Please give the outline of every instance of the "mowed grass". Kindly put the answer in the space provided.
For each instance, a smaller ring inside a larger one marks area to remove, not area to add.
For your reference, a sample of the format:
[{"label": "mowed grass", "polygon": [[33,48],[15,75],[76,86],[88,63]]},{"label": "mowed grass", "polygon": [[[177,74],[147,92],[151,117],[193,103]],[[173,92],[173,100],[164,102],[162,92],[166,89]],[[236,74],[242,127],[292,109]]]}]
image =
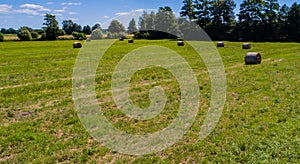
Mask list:
[{"label": "mowed grass", "polygon": [[[148,96],[149,90],[155,86],[160,85],[165,89],[168,100],[164,111],[156,118],[144,121],[139,121],[128,117],[118,110],[112,98],[110,88],[112,73],[118,62],[128,53],[136,48],[148,45],[159,45],[171,48],[184,57],[194,71],[198,80],[201,99],[199,110],[195,123],[179,142],[167,149],[154,154],[138,156],[123,155],[102,146],[87,134],[77,115],[72,98],[72,79],[73,67],[79,50],[71,48],[73,41],[35,42],[6,42],[0,43],[0,109],[1,126],[0,131],[0,163],[54,163],[59,162],[84,163],[111,163],[177,163],[181,162],[192,163],[208,163],[212,162],[229,163],[300,163],[300,128],[299,124],[300,116],[300,43],[252,43],[252,50],[242,50],[241,43],[225,42],[226,48],[218,48],[224,63],[227,79],[227,98],[223,113],[217,126],[211,134],[203,140],[198,140],[201,124],[209,107],[210,94],[210,81],[207,71],[203,62],[189,46],[177,47],[175,41],[164,40],[156,41],[137,40],[134,44],[118,41],[108,50],[99,63],[96,78],[96,86],[98,102],[107,118],[119,129],[133,134],[140,134],[151,133],[162,129],[172,122],[178,111],[180,96],[180,88],[172,74],[166,70],[159,67],[150,67],[136,72],[131,81],[130,96],[135,104],[143,108],[147,107],[150,103]],[[263,60],[261,65],[244,65],[244,55],[249,51],[256,51],[262,53]]]}]

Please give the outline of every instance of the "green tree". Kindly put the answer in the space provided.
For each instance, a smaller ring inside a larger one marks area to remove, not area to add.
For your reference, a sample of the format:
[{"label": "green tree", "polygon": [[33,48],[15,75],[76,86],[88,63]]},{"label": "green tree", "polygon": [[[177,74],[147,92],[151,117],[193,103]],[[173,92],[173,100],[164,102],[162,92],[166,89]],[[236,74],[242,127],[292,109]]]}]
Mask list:
[{"label": "green tree", "polygon": [[7,30],[5,28],[1,28],[0,32],[3,34],[7,34]]},{"label": "green tree", "polygon": [[263,25],[264,32],[263,33],[265,39],[269,41],[274,41],[276,37],[276,27],[278,24],[278,14],[277,14],[279,9],[279,5],[277,0],[265,0],[264,10]]},{"label": "green tree", "polygon": [[146,24],[146,16],[149,14],[145,11],[144,11],[142,16],[139,17],[139,30],[142,31],[147,29]]},{"label": "green tree", "polygon": [[64,20],[62,23],[63,27],[62,28],[66,33],[66,34],[70,35],[71,33],[72,35],[73,29],[74,22],[71,20]]},{"label": "green tree", "polygon": [[67,34],[66,33],[64,30],[60,29],[59,29],[57,33],[58,36],[62,36]]},{"label": "green tree", "polygon": [[233,22],[235,18],[234,14],[234,10],[236,6],[236,5],[233,0],[214,0],[213,2],[212,0],[211,10],[212,24],[215,25],[221,25],[223,24],[228,25],[232,23],[232,20]]},{"label": "green tree", "polygon": [[32,31],[34,32],[31,32],[31,35],[33,39],[37,39],[39,36],[39,35],[36,31]]},{"label": "green tree", "polygon": [[211,24],[211,4],[212,2],[208,0],[195,0],[194,4],[195,8],[195,16],[197,24],[204,29],[210,24]]},{"label": "green tree", "polygon": [[136,26],[136,22],[133,18],[129,23],[128,29],[128,33],[131,33],[139,31],[138,30]]},{"label": "green tree", "polygon": [[116,33],[125,32],[125,27],[117,20],[113,20],[110,24],[108,30],[108,31],[112,33]]},{"label": "green tree", "polygon": [[73,31],[81,33],[79,32],[82,32],[82,26],[76,23],[74,23],[73,26]]},{"label": "green tree", "polygon": [[66,34],[70,35],[71,34],[75,31],[76,32],[82,32],[82,28],[81,25],[78,24],[73,22],[72,20],[65,20],[62,22],[63,26],[62,28],[66,33]]},{"label": "green tree", "polygon": [[255,41],[260,40],[264,37],[261,34],[263,33],[261,29],[261,25],[263,17],[264,1],[262,0],[243,0],[243,1],[240,5],[240,12],[238,15],[239,22],[239,27],[241,35],[240,37],[241,37],[245,40],[253,40]]},{"label": "green tree", "polygon": [[190,20],[188,20],[184,18],[179,18],[178,20],[179,28],[181,33],[180,37],[181,37],[186,40],[198,40],[203,37],[201,35],[202,33],[200,29],[199,25],[198,25],[194,22]]},{"label": "green tree", "polygon": [[107,35],[107,39],[116,39],[120,37],[119,33],[114,33],[108,32]]},{"label": "green tree", "polygon": [[80,33],[80,32],[75,31],[73,32],[72,33],[73,37],[76,39],[86,39],[87,38],[85,34],[84,33]]},{"label": "green tree", "polygon": [[94,31],[94,30],[99,28],[100,29],[102,30],[101,25],[97,23],[98,24],[96,24],[92,27],[92,31]]},{"label": "green tree", "polygon": [[194,20],[196,17],[195,10],[195,6],[193,0],[184,0],[183,3],[183,8],[182,6],[180,14],[182,17],[186,17],[190,20]]},{"label": "green tree", "polygon": [[87,26],[84,26],[82,32],[86,34],[86,35],[90,35],[92,31],[91,27],[89,25],[85,25]]},{"label": "green tree", "polygon": [[10,28],[6,30],[6,33],[9,34],[16,34],[17,32],[18,31],[12,28]]},{"label": "green tree", "polygon": [[287,21],[289,8],[285,3],[280,9],[278,13],[278,20],[277,33],[277,37],[282,41],[287,41],[288,35],[287,29],[288,25],[287,27]]},{"label": "green tree", "polygon": [[139,18],[139,21],[140,31],[147,30],[155,30],[156,16],[155,12],[152,11],[149,15],[148,13],[144,11],[143,15]]},{"label": "green tree", "polygon": [[30,32],[27,28],[21,27],[18,31],[17,35],[18,37],[21,41],[28,41],[32,40],[32,37]]},{"label": "green tree", "polygon": [[1,32],[0,34],[0,42],[3,42],[4,40],[4,36]]},{"label": "green tree", "polygon": [[[37,39],[39,36],[39,35],[35,30],[31,28],[26,26],[21,26],[23,27],[19,27],[21,28],[17,31],[24,30],[28,30],[29,31],[31,35],[31,39],[29,40],[33,39]],[[23,34],[25,34],[24,31]],[[24,39],[27,40],[29,39]]]},{"label": "green tree", "polygon": [[22,26],[22,28],[21,26],[19,30],[22,29],[26,29],[30,32],[34,32],[35,31],[31,28],[26,26]]},{"label": "green tree", "polygon": [[146,20],[146,27],[147,29],[152,30],[153,29],[154,31],[157,21],[156,15],[154,11],[151,11]]},{"label": "green tree", "polygon": [[99,39],[103,39],[103,33],[101,29],[100,28],[96,28],[96,29],[92,31],[91,35],[91,39],[95,40]]},{"label": "green tree", "polygon": [[300,4],[297,4],[296,2],[294,3],[293,3],[288,12],[287,19],[287,30],[288,36],[290,41],[295,41],[300,42]]},{"label": "green tree", "polygon": [[211,24],[208,29],[207,27],[206,29],[209,35],[215,40],[227,40],[230,38],[229,35],[231,29],[235,19],[234,13],[234,9],[236,6],[233,0],[214,0],[211,2],[210,11],[211,15],[210,15],[212,22],[211,20]]},{"label": "green tree", "polygon": [[46,26],[45,29],[45,34],[46,40],[56,40],[59,35],[59,28],[58,23],[55,16],[56,15],[46,14],[44,20],[45,22],[42,24]]},{"label": "green tree", "polygon": [[166,6],[167,7],[160,7],[157,13],[156,12],[156,17],[155,30],[166,32],[175,35],[179,36],[179,28],[177,20],[174,14],[173,13],[172,9],[170,7]]}]

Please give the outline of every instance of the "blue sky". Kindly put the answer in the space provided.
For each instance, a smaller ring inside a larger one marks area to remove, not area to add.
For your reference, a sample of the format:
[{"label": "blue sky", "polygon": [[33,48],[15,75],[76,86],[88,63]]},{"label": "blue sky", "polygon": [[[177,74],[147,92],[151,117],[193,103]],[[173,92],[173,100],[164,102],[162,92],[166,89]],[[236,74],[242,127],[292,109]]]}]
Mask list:
[{"label": "blue sky", "polygon": [[[70,19],[77,23],[81,25],[94,25],[95,23],[99,23],[105,28],[110,20],[119,16],[124,16],[133,11],[138,14],[142,13],[142,9],[153,9],[156,11],[159,7],[164,6],[170,6],[174,12],[178,14],[182,6],[182,0],[108,0],[63,0],[59,1],[55,0],[1,0],[0,5],[0,28],[7,28],[12,27],[17,29],[21,26],[28,26],[34,28],[41,28],[43,21],[43,17],[46,13],[55,14],[60,25],[63,20]],[[281,5],[285,3],[289,6],[294,2],[298,0],[278,0]],[[237,4],[236,13],[239,8],[239,3],[243,0],[236,0],[235,3]],[[123,24],[127,27],[128,22],[124,21]]]}]

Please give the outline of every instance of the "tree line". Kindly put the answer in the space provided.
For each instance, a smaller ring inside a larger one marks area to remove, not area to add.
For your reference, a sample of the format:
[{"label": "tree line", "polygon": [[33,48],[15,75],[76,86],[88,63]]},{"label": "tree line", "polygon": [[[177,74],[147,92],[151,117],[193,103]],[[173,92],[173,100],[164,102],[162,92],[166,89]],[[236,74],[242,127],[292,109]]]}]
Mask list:
[{"label": "tree line", "polygon": [[[11,28],[7,29],[2,28],[0,33],[9,34],[17,34],[20,40],[55,40],[62,35],[73,35],[76,39],[80,38],[85,39],[87,35],[91,35],[91,39],[116,38],[123,36],[127,33],[135,34],[136,38],[152,39],[173,38],[178,36],[185,38],[193,37],[197,32],[198,26],[205,30],[213,40],[248,41],[300,41],[300,4],[293,3],[290,7],[286,5],[280,6],[277,0],[243,0],[240,6],[239,13],[235,15],[234,10],[237,7],[233,0],[184,0],[180,14],[181,18],[177,18],[170,7],[160,7],[157,12],[152,11],[151,13],[144,12],[138,20],[138,28],[136,22],[133,18],[129,24],[127,30],[118,20],[112,20],[107,30],[102,29],[100,24],[96,24],[92,27],[88,25],[82,26],[70,20],[63,20],[61,30],[54,15],[48,14],[45,15],[42,29],[36,30],[25,26],[15,30]],[[157,31],[163,31],[168,33],[163,33]]]},{"label": "tree line", "polygon": [[76,23],[71,20],[64,20],[62,23],[62,27],[60,30],[59,24],[56,19],[55,15],[45,14],[44,21],[42,29],[33,29],[27,26],[23,26],[16,30],[12,28],[6,29],[1,27],[0,36],[0,41],[4,40],[3,34],[17,34],[18,38],[23,41],[38,40],[58,40],[59,36],[68,35],[73,35],[75,39],[87,39],[86,35],[91,35],[91,39],[103,39],[105,34],[108,39],[118,38],[125,35],[126,32],[131,33],[137,30],[136,24],[134,19],[131,20],[129,24],[128,30],[126,30],[124,26],[117,20],[112,20],[108,28],[109,29],[104,30],[100,27],[102,26],[98,23],[91,27],[88,25],[82,27],[82,26]]},{"label": "tree line", "polygon": [[236,7],[236,5],[233,0],[184,0],[180,15],[196,23],[208,33],[213,40],[231,40],[236,41],[240,40],[249,41],[300,41],[300,4],[294,3],[289,7],[285,4],[281,6],[279,5],[278,0],[243,0],[240,6],[238,15],[233,12]]}]

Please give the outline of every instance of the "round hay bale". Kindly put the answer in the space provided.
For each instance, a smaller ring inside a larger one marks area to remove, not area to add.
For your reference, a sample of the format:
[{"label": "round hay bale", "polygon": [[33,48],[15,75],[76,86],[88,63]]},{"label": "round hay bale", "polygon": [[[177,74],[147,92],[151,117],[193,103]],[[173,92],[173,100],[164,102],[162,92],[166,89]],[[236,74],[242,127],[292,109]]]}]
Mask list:
[{"label": "round hay bale", "polygon": [[251,49],[251,44],[249,43],[243,43],[242,48],[245,49]]},{"label": "round hay bale", "polygon": [[177,46],[184,46],[185,45],[184,41],[178,41],[177,44]]},{"label": "round hay bale", "polygon": [[89,38],[86,39],[87,42],[91,42],[91,39]]},{"label": "round hay bale", "polygon": [[84,39],[81,37],[79,37],[78,40],[81,41]]},{"label": "round hay bale", "polygon": [[78,42],[74,42],[73,44],[73,48],[82,48],[82,44]]},{"label": "round hay bale", "polygon": [[133,39],[129,39],[128,42],[129,43],[134,43],[134,40]]},{"label": "round hay bale", "polygon": [[124,39],[125,38],[121,37],[120,36],[119,41],[124,41]]},{"label": "round hay bale", "polygon": [[256,52],[250,52],[246,54],[245,58],[245,62],[246,66],[248,64],[261,64],[262,58],[260,53]]},{"label": "round hay bale", "polygon": [[217,45],[217,47],[225,47],[225,46],[224,42],[218,42]]}]

